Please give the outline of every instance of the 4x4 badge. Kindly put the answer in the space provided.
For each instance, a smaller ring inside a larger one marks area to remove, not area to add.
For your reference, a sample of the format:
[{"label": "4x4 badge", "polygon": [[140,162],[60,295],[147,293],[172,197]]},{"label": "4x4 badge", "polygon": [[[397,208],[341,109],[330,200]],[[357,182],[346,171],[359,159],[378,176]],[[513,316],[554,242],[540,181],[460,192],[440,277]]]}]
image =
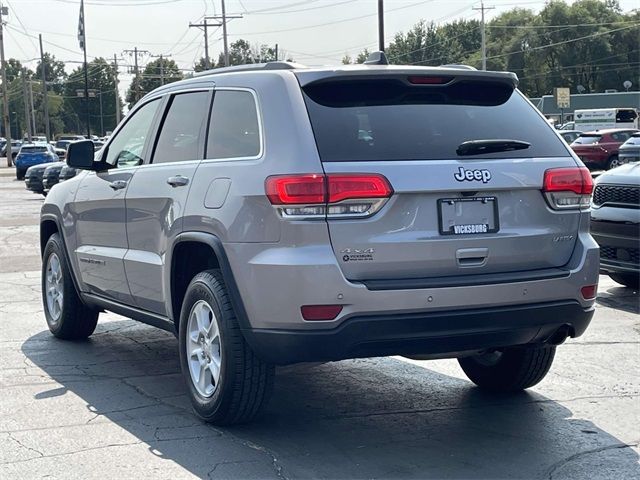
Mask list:
[{"label": "4x4 badge", "polygon": [[454,173],[454,177],[457,181],[461,182],[466,181],[481,181],[486,184],[491,178],[491,174],[488,170],[484,169],[465,170],[463,167],[459,167],[458,173]]}]

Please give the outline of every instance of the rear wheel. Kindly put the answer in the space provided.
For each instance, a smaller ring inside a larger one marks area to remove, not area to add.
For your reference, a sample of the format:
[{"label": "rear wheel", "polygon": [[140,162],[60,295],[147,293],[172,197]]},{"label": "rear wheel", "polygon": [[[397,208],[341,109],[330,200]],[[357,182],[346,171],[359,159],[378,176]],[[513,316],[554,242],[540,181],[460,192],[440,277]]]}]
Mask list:
[{"label": "rear wheel", "polygon": [[274,375],[274,367],[265,363],[256,356],[245,341],[238,324],[221,273],[215,269],[200,273],[194,277],[187,289],[181,312],[179,331],[180,362],[194,410],[205,421],[219,425],[227,425],[248,422],[261,412],[271,393]]},{"label": "rear wheel", "polygon": [[623,273],[610,273],[608,276],[616,282],[626,286],[634,289],[638,289],[640,285],[640,274],[636,273],[627,273],[621,272]]},{"label": "rear wheel", "polygon": [[19,180],[23,180],[25,176],[25,171],[21,169],[16,169],[16,179]]},{"label": "rear wheel", "polygon": [[538,348],[528,347],[508,348],[474,356],[459,358],[459,364],[469,379],[481,388],[494,391],[511,392],[523,390],[537,384],[545,377],[551,366],[555,355],[555,346],[547,346]]},{"label": "rear wheel", "polygon": [[62,240],[59,234],[55,233],[49,238],[44,251],[42,267],[42,293],[44,312],[49,329],[54,336],[63,339],[84,339],[91,335],[96,327],[99,314],[97,310],[87,307],[81,300],[76,291],[66,259]]},{"label": "rear wheel", "polygon": [[627,162],[625,162],[620,160],[618,156],[619,155],[614,155],[609,158],[609,159],[607,163],[607,169],[610,169],[615,168],[622,165]]}]

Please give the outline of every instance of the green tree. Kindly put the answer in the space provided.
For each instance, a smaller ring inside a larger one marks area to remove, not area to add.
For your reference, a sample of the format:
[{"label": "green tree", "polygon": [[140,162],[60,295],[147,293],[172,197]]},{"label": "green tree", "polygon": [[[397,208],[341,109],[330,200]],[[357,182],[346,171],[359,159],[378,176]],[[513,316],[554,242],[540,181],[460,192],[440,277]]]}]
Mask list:
[{"label": "green tree", "polygon": [[[58,94],[61,94],[64,88],[64,82],[67,76],[65,69],[65,63],[62,61],[56,60],[54,56],[48,53],[44,53],[44,60],[46,79],[49,89]],[[38,61],[35,72],[35,79],[42,79],[42,62]]]},{"label": "green tree", "polygon": [[[96,95],[88,97],[89,119],[92,133],[101,134],[101,118],[106,132],[115,128],[116,113],[115,76],[114,67],[103,58],[97,58],[88,63],[88,86]],[[64,123],[64,129],[69,132],[84,133],[86,129],[86,99],[78,94],[83,95],[84,87],[84,69],[80,66],[69,75],[64,85],[64,101],[62,107],[61,119]],[[102,103],[102,117],[100,113],[100,103]]]},{"label": "green tree", "polygon": [[129,105],[131,109],[140,98],[164,84],[171,83],[183,79],[183,75],[175,61],[163,57],[150,62],[145,67],[141,75],[134,79],[127,93],[126,100]]}]

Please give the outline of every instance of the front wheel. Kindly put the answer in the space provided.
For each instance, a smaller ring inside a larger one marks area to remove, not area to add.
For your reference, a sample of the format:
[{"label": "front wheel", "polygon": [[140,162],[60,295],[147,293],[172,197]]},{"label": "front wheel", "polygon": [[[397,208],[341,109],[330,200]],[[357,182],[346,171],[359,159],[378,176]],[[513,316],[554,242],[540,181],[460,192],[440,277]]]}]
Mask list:
[{"label": "front wheel", "polygon": [[71,340],[88,338],[96,328],[99,312],[85,305],[79,297],[76,291],[68,264],[66,260],[62,239],[59,234],[55,233],[49,239],[45,247],[43,256],[41,285],[44,311],[48,327],[52,334],[58,338]]},{"label": "front wheel", "polygon": [[526,389],[539,383],[547,374],[552,364],[555,354],[555,346],[546,346],[542,347],[519,347],[507,348],[482,354],[458,359],[459,364],[469,379],[481,388],[494,391],[513,392]]},{"label": "front wheel", "polygon": [[268,400],[273,386],[274,367],[265,363],[254,354],[242,335],[221,274],[215,269],[197,274],[187,288],[181,312],[179,330],[179,346],[181,369],[186,382],[192,404],[197,415],[205,421],[218,425],[228,425],[248,422],[258,415]]},{"label": "front wheel", "polygon": [[623,272],[619,273],[610,273],[609,277],[616,282],[626,286],[627,287],[635,289],[638,289],[640,285],[640,274],[636,273],[628,273]]}]

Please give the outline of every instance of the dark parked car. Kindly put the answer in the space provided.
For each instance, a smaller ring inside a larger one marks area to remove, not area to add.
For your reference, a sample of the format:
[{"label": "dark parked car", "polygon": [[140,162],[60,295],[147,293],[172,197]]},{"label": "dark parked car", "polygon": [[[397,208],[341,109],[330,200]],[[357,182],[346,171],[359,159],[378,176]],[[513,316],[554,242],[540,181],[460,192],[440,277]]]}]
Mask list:
[{"label": "dark parked car", "polygon": [[[46,164],[41,164],[33,166],[27,169],[26,173],[24,177],[26,186],[27,189],[37,193],[46,195],[43,181],[44,173],[47,168],[52,165],[52,163],[48,163]],[[58,162],[53,164],[62,163],[64,162]]]},{"label": "dark parked car", "polygon": [[639,131],[634,129],[609,129],[584,133],[570,145],[574,151],[587,166],[592,169],[611,169],[621,165],[618,153],[620,146],[629,139],[632,135]]},{"label": "dark parked car", "polygon": [[633,134],[624,144],[620,146],[619,153],[619,161],[623,164],[633,162],[640,162],[640,132]]},{"label": "dark parked car", "polygon": [[72,178],[75,177],[78,172],[78,170],[68,165],[64,165],[61,169],[59,176],[59,182],[63,182],[64,181]]},{"label": "dark parked car", "polygon": [[67,165],[63,162],[57,162],[52,164],[51,164],[44,170],[43,177],[43,186],[45,191],[49,190],[60,181],[59,177],[62,169]]},{"label": "dark parked car", "polygon": [[570,145],[582,134],[582,132],[577,130],[561,130],[558,132],[563,139]]},{"label": "dark parked car", "polygon": [[600,267],[602,272],[606,273],[615,281],[632,288],[638,288],[640,276],[640,261],[639,257],[640,237],[640,163],[635,162],[621,166],[603,174],[597,178],[594,192],[591,216],[591,233],[600,246]]}]

